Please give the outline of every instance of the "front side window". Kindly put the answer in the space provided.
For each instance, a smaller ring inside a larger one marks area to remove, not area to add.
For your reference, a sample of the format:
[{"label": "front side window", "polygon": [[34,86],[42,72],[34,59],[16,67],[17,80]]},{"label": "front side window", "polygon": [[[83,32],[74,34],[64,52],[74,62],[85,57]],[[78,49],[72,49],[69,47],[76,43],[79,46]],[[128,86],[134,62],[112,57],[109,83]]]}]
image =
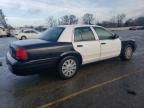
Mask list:
[{"label": "front side window", "polygon": [[41,35],[40,39],[49,41],[56,42],[61,34],[64,30],[66,28],[62,27],[54,27],[52,28],[51,28],[46,31]]},{"label": "front side window", "polygon": [[24,33],[30,33],[30,31],[24,31]]},{"label": "front side window", "polygon": [[112,33],[111,33],[100,27],[93,27],[97,34],[99,38],[99,40],[103,40],[112,39],[112,35],[113,37]]},{"label": "front side window", "polygon": [[74,39],[76,42],[79,41],[90,41],[95,40],[95,38],[91,29],[89,28],[91,27],[79,27],[75,29],[74,35]]}]

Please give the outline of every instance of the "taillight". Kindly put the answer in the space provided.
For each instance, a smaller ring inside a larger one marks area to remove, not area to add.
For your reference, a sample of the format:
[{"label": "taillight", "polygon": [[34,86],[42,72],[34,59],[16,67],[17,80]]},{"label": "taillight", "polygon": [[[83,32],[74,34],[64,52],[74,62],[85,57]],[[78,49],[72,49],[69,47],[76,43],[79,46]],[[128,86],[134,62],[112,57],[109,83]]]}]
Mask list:
[{"label": "taillight", "polygon": [[28,59],[28,55],[25,48],[18,48],[16,51],[16,57],[19,59]]}]

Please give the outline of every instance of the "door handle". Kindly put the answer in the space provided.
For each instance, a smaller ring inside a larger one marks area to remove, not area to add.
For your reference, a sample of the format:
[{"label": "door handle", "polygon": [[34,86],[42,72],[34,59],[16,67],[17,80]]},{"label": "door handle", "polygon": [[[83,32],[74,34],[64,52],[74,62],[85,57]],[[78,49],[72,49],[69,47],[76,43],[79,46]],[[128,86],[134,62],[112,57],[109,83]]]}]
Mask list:
[{"label": "door handle", "polygon": [[100,44],[105,45],[107,43],[102,43]]},{"label": "door handle", "polygon": [[77,45],[77,47],[83,47],[83,45]]}]

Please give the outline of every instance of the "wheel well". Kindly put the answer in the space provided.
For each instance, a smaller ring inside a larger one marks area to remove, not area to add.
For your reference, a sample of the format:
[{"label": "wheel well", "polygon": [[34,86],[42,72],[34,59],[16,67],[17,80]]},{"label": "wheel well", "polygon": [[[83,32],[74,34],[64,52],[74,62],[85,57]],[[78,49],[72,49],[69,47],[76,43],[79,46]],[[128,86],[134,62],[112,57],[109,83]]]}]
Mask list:
[{"label": "wheel well", "polygon": [[131,46],[133,50],[134,52],[135,50],[135,46],[131,43],[129,43],[125,46]]},{"label": "wheel well", "polygon": [[67,54],[62,56],[60,60],[64,58],[65,57],[69,56],[73,56],[77,58],[81,66],[82,62],[82,58],[81,55],[73,53],[70,54]]},{"label": "wheel well", "polygon": [[136,49],[136,45],[134,41],[122,41],[122,47],[121,51],[122,51],[126,48],[124,47],[131,46],[134,52]]},{"label": "wheel well", "polygon": [[28,38],[24,35],[22,37],[21,35],[21,39],[23,37]]}]

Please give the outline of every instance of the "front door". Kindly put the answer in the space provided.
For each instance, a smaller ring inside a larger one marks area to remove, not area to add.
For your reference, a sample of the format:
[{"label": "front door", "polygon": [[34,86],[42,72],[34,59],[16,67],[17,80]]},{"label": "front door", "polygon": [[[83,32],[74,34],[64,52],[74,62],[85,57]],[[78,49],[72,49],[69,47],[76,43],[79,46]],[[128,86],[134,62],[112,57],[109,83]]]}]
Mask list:
[{"label": "front door", "polygon": [[113,34],[112,33],[108,31],[103,28],[99,27],[94,27],[94,31],[95,30],[97,35],[98,35],[100,43],[101,48],[101,52],[100,56],[101,54],[101,59],[105,59],[115,57],[120,55],[121,47],[121,42],[119,38],[115,39],[113,38]]},{"label": "front door", "polygon": [[38,33],[35,31],[31,30],[30,32],[31,32],[30,36],[31,34],[31,38],[34,38],[32,39],[37,38],[38,38]]}]

